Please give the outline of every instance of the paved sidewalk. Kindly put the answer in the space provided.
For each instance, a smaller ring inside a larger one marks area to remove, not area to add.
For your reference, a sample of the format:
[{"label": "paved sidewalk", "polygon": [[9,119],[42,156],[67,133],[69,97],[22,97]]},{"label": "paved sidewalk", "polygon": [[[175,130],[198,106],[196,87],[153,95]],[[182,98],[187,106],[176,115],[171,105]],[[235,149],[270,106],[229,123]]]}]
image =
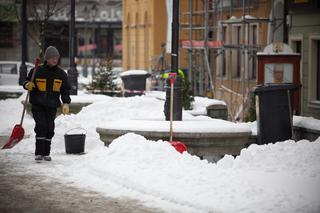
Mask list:
[{"label": "paved sidewalk", "polygon": [[68,213],[106,212],[111,213],[151,213],[162,212],[161,210],[149,208],[146,207],[134,200],[122,199],[117,199],[104,197],[94,192],[86,191],[64,185],[57,182],[49,182],[43,178],[27,175],[6,174],[4,165],[0,165],[0,212],[5,213],[17,213],[21,212],[26,213],[61,213],[59,212]]},{"label": "paved sidewalk", "polygon": [[[126,199],[117,199],[103,196],[95,192],[83,190],[73,187],[67,186],[55,181],[48,181],[47,177],[36,176],[12,173],[12,169],[6,167],[3,162],[0,162],[0,213],[44,213],[86,213],[90,212],[97,213],[103,212],[114,213],[159,213],[164,211],[146,207],[137,201]],[[6,142],[4,140],[0,140],[0,147]]]}]

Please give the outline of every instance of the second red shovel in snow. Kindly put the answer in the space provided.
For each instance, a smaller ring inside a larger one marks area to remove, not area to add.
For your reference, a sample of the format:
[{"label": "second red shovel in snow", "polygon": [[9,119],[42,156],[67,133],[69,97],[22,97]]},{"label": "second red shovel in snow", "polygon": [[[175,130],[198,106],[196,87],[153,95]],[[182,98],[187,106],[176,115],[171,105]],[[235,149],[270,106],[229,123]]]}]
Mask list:
[{"label": "second red shovel in snow", "polygon": [[169,143],[179,152],[182,153],[185,151],[187,151],[187,148],[185,144],[180,141],[173,141],[173,97],[174,83],[176,79],[176,73],[169,73],[170,85],[171,89],[170,94],[170,139]]}]

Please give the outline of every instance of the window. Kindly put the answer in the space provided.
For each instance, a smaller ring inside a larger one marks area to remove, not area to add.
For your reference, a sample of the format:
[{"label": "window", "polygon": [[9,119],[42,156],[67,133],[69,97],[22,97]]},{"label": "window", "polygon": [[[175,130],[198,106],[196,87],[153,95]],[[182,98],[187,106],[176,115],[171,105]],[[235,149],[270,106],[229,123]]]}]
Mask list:
[{"label": "window", "polygon": [[[252,50],[251,53],[251,60],[252,58],[250,65],[250,79],[256,79],[257,67],[257,63],[256,50]],[[256,25],[251,25],[251,34],[250,38],[251,42],[249,43],[255,47],[257,44],[258,46],[258,26]]]},{"label": "window", "polygon": [[5,22],[0,22],[0,47],[5,48],[11,47],[15,46],[13,44],[13,23]]},{"label": "window", "polygon": [[[291,35],[293,34],[289,35],[289,44],[292,49],[294,53],[299,53],[301,57],[300,60],[300,75],[301,83],[303,83],[308,71],[309,70],[305,68],[303,64],[303,35],[301,34],[295,34]],[[301,92],[301,99],[302,101],[304,97],[304,93],[302,92]],[[302,88],[301,91],[305,89],[306,88]],[[301,108],[303,109],[303,105]]]},{"label": "window", "polygon": [[63,57],[67,58],[69,55],[69,29],[67,24],[63,24],[59,25],[56,23],[48,23],[47,28],[47,30],[45,38],[45,45],[46,47],[51,46],[55,46],[59,51],[61,57]]},{"label": "window", "polygon": [[309,72],[308,76],[309,84],[309,89],[308,93],[309,97],[309,102],[311,107],[320,107],[320,35],[311,35],[309,38],[309,55],[310,53],[309,62]]},{"label": "window", "polygon": [[148,69],[149,65],[149,31],[148,16],[147,12],[145,12],[144,21],[144,68],[147,69]]},{"label": "window", "polygon": [[[235,77],[240,78],[241,74],[241,50],[239,47],[236,51],[236,68]],[[240,48],[241,40],[241,26],[237,26],[235,27],[236,33],[235,31],[236,35],[235,41],[237,46],[238,45]]]},{"label": "window", "polygon": [[128,25],[127,30],[126,42],[127,48],[126,47],[127,56],[127,69],[130,69],[131,67],[131,61],[130,63],[131,57],[131,42],[130,44],[131,40],[130,41],[131,37],[131,33],[130,35],[131,31],[130,26],[131,22],[130,18],[130,14],[128,14],[127,17],[127,27]]},{"label": "window", "polygon": [[301,55],[302,51],[302,44],[301,40],[299,41],[298,39],[297,41],[293,41],[292,44],[292,48],[295,53],[300,53]]},{"label": "window", "polygon": [[139,48],[140,50],[139,36],[140,36],[139,32],[139,28],[138,27],[140,23],[139,22],[140,20],[139,15],[140,14],[136,13],[135,26],[136,26],[134,30],[135,30],[135,37],[134,35],[135,39],[134,41],[135,54],[136,52],[135,57],[135,68],[138,69],[139,69],[139,61],[140,55],[139,55],[140,53]]},{"label": "window", "polygon": [[115,58],[120,58],[118,59],[122,58],[122,31],[117,29],[115,29],[114,32],[113,38],[114,42],[113,40],[114,48],[113,46],[114,52],[114,54],[113,52]]},{"label": "window", "polygon": [[[226,75],[226,52],[224,49],[223,53],[222,66],[222,76],[225,77]],[[223,26],[222,29],[222,37],[224,42],[228,41],[227,40],[227,26]]]}]

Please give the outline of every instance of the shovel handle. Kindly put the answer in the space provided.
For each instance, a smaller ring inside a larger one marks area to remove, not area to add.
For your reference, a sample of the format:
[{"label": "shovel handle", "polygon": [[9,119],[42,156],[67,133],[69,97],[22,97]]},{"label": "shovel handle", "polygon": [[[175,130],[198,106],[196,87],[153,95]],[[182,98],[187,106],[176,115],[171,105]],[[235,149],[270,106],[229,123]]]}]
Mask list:
[{"label": "shovel handle", "polygon": [[[28,90],[25,101],[23,105],[23,109],[21,119],[20,124],[22,127],[23,122],[26,109],[26,106],[30,95],[30,91]],[[31,77],[31,82],[33,82],[35,77],[35,74],[40,64],[40,59],[38,58],[36,58],[35,63],[35,67]]]}]

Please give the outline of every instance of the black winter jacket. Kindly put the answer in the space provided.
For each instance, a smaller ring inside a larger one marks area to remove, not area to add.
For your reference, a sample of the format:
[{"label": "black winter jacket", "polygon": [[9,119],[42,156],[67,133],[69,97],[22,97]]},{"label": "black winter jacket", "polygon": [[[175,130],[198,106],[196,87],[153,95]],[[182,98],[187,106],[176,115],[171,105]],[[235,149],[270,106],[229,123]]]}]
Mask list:
[{"label": "black winter jacket", "polygon": [[[29,102],[34,105],[39,105],[47,107],[55,108],[60,107],[61,103],[60,100],[60,96],[63,103],[69,104],[71,101],[69,93],[70,87],[67,76],[66,72],[58,66],[54,66],[52,67],[48,66],[45,61],[44,65],[39,66],[36,71],[34,81],[35,87],[30,93]],[[32,74],[35,70],[33,68],[29,73],[27,77],[27,81],[24,82],[23,87],[27,90],[26,85],[31,79]]]}]

